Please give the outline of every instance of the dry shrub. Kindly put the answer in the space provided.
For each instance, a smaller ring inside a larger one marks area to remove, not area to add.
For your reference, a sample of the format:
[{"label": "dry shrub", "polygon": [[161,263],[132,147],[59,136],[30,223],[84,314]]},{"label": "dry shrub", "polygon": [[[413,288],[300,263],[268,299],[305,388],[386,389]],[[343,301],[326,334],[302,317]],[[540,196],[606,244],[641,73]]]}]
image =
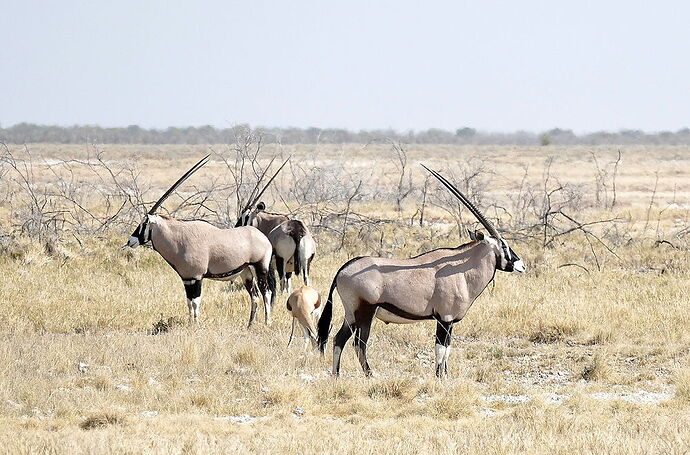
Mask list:
[{"label": "dry shrub", "polygon": [[415,396],[417,392],[417,388],[412,380],[408,378],[394,378],[390,379],[374,380],[372,384],[367,388],[367,395],[373,399],[410,399]]},{"label": "dry shrub", "polygon": [[588,381],[599,381],[613,378],[613,371],[609,364],[609,362],[606,354],[599,352],[597,352],[590,363],[586,364],[581,374],[582,378]]},{"label": "dry shrub", "polygon": [[676,399],[680,400],[684,402],[690,402],[690,369],[685,368],[677,371],[674,375],[673,381],[676,389]]},{"label": "dry shrub", "polygon": [[565,340],[568,337],[577,333],[578,329],[575,325],[569,324],[565,321],[561,322],[555,323],[546,323],[540,322],[538,327],[529,335],[529,340],[535,343],[553,343]]},{"label": "dry shrub", "polygon": [[473,415],[475,411],[475,407],[479,404],[479,397],[475,385],[467,381],[453,381],[453,383],[442,382],[437,388],[439,392],[432,402],[433,407],[439,417],[454,419]]},{"label": "dry shrub", "polygon": [[184,322],[181,318],[173,316],[164,319],[161,314],[161,318],[157,322],[153,324],[153,328],[149,333],[152,335],[156,335],[168,332],[175,327],[180,326],[184,324]]},{"label": "dry shrub", "polygon": [[318,392],[320,399],[324,401],[343,401],[352,399],[355,395],[354,387],[352,387],[351,381],[344,381],[341,379],[332,378],[324,383],[319,387]]},{"label": "dry shrub", "polygon": [[9,236],[3,236],[0,240],[0,256],[8,258],[15,261],[22,261],[27,257],[28,257],[33,245],[29,239],[21,237]]},{"label": "dry shrub", "polygon": [[257,365],[259,360],[259,356],[255,348],[253,348],[250,346],[244,346],[237,351],[234,356],[234,360],[239,366],[244,367],[253,367]]},{"label": "dry shrub", "polygon": [[200,358],[197,345],[197,341],[193,339],[188,339],[183,342],[180,354],[180,358],[181,364],[186,365],[195,365],[199,363]]},{"label": "dry shrub", "polygon": [[93,377],[92,383],[95,389],[101,391],[106,391],[113,386],[113,382],[111,377],[105,373],[102,372]]},{"label": "dry shrub", "polygon": [[87,417],[80,425],[80,429],[87,430],[102,428],[111,425],[120,425],[125,423],[125,417],[121,412],[115,411],[104,411]]}]

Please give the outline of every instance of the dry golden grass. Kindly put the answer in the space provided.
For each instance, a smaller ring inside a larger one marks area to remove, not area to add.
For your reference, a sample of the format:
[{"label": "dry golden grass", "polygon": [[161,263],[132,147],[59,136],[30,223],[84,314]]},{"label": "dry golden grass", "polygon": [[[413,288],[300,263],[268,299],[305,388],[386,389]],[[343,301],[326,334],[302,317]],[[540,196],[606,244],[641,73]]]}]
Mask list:
[{"label": "dry golden grass", "polygon": [[[568,236],[547,250],[537,240],[513,242],[512,247],[527,260],[528,274],[520,276],[500,273],[455,330],[448,379],[440,381],[433,376],[433,324],[429,322],[403,326],[375,323],[368,352],[376,377],[365,380],[351,346],[346,346],[340,380],[329,377],[330,359],[303,353],[300,342],[287,347],[290,324],[281,295],[276,303],[274,326],[246,328],[250,300],[239,285],[205,281],[200,325],[187,325],[182,283],[168,265],[151,249],[119,250],[126,236],[113,231],[100,238],[58,242],[59,251],[47,254],[44,246],[21,238],[5,244],[0,257],[0,441],[5,452],[19,453],[227,453],[231,451],[297,453],[682,453],[690,450],[690,359],[688,241],[674,238],[677,248],[654,243],[687,226],[690,207],[690,156],[685,148],[626,148],[618,180],[619,216],[630,216],[625,230],[635,241],[615,246],[619,259],[598,249],[599,271],[582,237]],[[440,169],[471,152],[497,172],[484,200],[502,202],[520,179],[523,165],[530,164],[530,179],[538,182],[547,156],[556,155],[551,171],[562,183],[592,184],[595,175],[587,148],[421,147],[410,150],[409,160],[429,162]],[[434,247],[459,244],[457,230],[441,209],[431,208],[427,228],[411,227],[405,221],[384,228],[383,251],[403,258]],[[311,164],[346,160],[348,169],[369,169],[373,184],[389,185],[394,178],[392,163],[362,146],[300,147],[283,150]],[[116,160],[140,155],[148,166],[146,179],[161,187],[203,152],[205,147],[106,147]],[[312,274],[315,286],[325,294],[336,269],[351,256],[364,254],[357,232],[351,232],[341,249],[339,236],[322,232]],[[358,212],[397,217],[388,201],[364,199],[356,205]],[[38,145],[32,152],[48,157],[83,156],[82,147]],[[643,229],[657,172],[660,178],[648,228]],[[586,219],[603,219],[602,207],[588,206],[580,215]],[[418,201],[406,201],[402,218],[408,221]],[[601,161],[614,159],[616,150],[597,148]],[[340,325],[343,313],[336,298],[334,325]],[[207,176],[220,169],[216,163],[203,171]],[[424,175],[415,170],[413,181],[420,182]],[[587,267],[561,267],[574,262]]]}]

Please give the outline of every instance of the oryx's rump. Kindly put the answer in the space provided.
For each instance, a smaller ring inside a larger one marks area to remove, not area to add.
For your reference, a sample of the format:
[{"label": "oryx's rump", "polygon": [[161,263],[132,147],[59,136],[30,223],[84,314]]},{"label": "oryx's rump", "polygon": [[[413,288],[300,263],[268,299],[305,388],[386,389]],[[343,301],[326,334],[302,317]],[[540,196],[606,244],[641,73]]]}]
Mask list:
[{"label": "oryx's rump", "polygon": [[294,271],[295,274],[299,275],[305,266],[304,259],[308,260],[313,254],[314,250],[311,235],[307,239],[308,230],[302,221],[296,220],[289,220],[282,223],[269,232],[268,238],[272,245],[276,254],[282,258],[286,258],[286,271]]},{"label": "oryx's rump", "polygon": [[221,275],[234,271],[238,272],[247,265],[261,264],[268,270],[270,259],[271,245],[266,237],[253,227],[242,227],[231,229],[220,229],[203,221],[180,221],[173,218],[160,216],[161,222],[151,222],[151,240],[155,249],[171,264],[183,279],[201,279],[205,276]]},{"label": "oryx's rump", "polygon": [[312,236],[307,227],[302,221],[290,219],[286,216],[265,211],[265,204],[261,201],[253,211],[241,217],[248,224],[256,227],[267,236],[272,245],[274,254],[276,268],[281,280],[281,289],[289,291],[291,274],[303,275],[304,283],[309,285],[309,274],[310,264],[316,251],[316,245]]}]

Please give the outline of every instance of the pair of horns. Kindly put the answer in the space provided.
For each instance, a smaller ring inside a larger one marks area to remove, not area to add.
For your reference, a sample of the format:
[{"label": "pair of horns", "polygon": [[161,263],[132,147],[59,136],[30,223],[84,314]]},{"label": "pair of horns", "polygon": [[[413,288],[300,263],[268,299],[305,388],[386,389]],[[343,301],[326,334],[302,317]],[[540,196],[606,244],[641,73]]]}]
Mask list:
[{"label": "pair of horns", "polygon": [[502,238],[496,229],[469,200],[469,199],[452,184],[437,172],[427,167],[423,164],[420,164],[435,177],[455,196],[470,210],[477,219],[487,230],[491,236],[497,239],[502,239]]},{"label": "pair of horns", "polygon": [[[203,158],[193,166],[174,183],[153,206],[147,213],[153,215],[155,212],[170,195],[186,180],[209,161],[210,154]],[[282,168],[286,165],[290,158],[289,156],[281,166],[266,184],[259,192],[259,187],[268,170],[271,166],[275,158],[275,156],[264,171],[252,192],[252,194],[246,206],[241,213],[242,213],[255,204],[275,178]]]},{"label": "pair of horns", "polygon": [[240,217],[244,213],[250,208],[258,201],[275,178],[287,163],[290,160],[291,156],[289,156],[268,181],[264,187],[259,192],[259,188],[267,172],[270,168],[275,159],[275,155],[269,163],[269,164],[265,169],[256,184],[246,204],[243,208],[239,213]]}]

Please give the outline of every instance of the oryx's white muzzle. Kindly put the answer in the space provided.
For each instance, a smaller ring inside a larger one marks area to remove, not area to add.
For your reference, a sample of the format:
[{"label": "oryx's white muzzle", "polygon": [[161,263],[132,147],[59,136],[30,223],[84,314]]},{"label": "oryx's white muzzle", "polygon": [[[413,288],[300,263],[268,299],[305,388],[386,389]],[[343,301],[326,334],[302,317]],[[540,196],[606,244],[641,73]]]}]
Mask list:
[{"label": "oryx's white muzzle", "polygon": [[513,270],[520,273],[524,273],[526,272],[526,268],[523,261],[521,260],[517,260],[513,265]]}]

